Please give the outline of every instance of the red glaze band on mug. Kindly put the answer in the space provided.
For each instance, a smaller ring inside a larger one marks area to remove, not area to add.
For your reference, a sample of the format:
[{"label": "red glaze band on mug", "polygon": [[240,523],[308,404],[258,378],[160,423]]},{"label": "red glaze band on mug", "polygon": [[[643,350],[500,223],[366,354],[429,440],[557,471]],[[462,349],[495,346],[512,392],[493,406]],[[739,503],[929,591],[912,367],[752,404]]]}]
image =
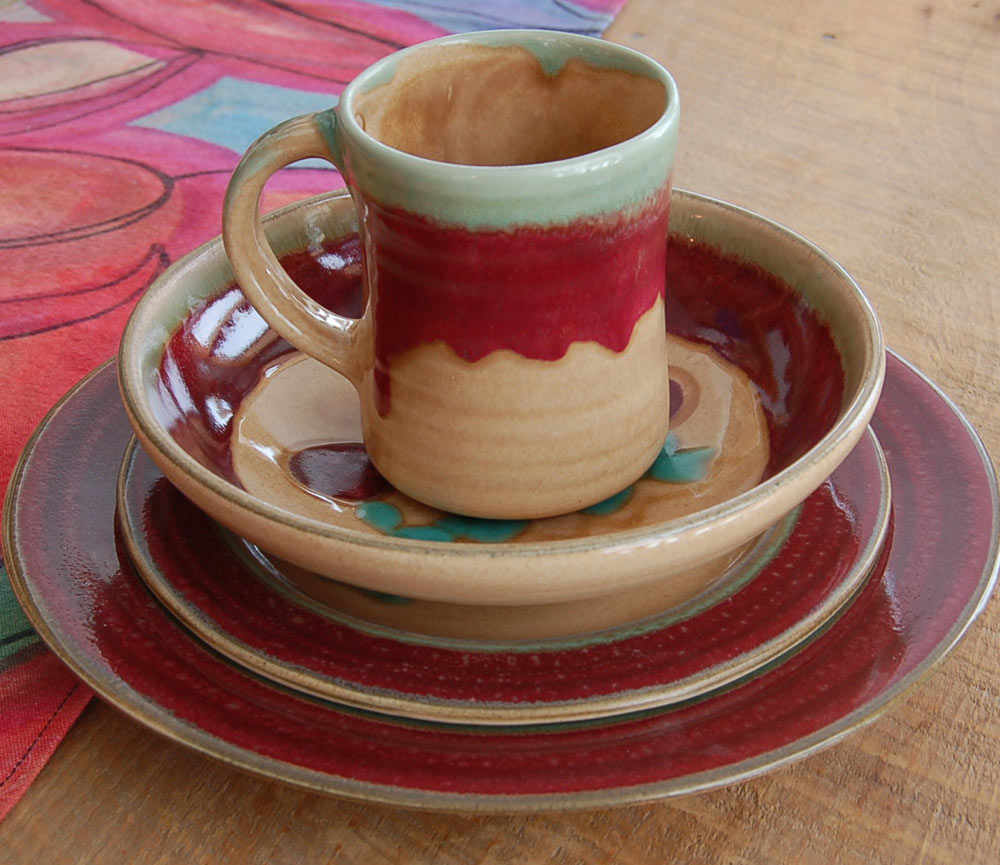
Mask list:
[{"label": "red glaze band on mug", "polygon": [[663,293],[669,202],[669,185],[635,214],[585,218],[563,225],[472,230],[443,224],[396,209],[370,204],[365,217],[372,254],[368,258],[375,325],[375,376],[381,413],[388,411],[391,359],[424,343],[445,342],[463,361],[476,362],[492,352],[506,349],[531,359],[551,361],[561,359],[574,342],[595,342],[616,353],[626,349],[637,321]]}]

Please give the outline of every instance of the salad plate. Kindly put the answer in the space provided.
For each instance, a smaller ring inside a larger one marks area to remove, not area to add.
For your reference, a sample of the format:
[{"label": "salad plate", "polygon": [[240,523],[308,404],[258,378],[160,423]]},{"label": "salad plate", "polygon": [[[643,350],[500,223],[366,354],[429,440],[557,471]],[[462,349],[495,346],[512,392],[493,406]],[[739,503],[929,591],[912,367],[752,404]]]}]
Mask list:
[{"label": "salad plate", "polygon": [[[788,655],[832,621],[859,592],[880,556],[889,523],[889,480],[884,458],[873,434],[869,433],[831,478],[765,536],[710,591],[679,607],[670,604],[673,576],[659,593],[654,584],[631,596],[534,606],[453,605],[386,596],[314,576],[327,591],[322,602],[300,590],[307,578],[268,559],[261,551],[209,520],[173,487],[134,441],[126,450],[118,485],[117,512],[122,537],[137,573],[168,610],[202,641],[251,672],[291,688],[348,705],[406,717],[484,724],[535,724],[606,716],[677,703],[729,686]],[[606,626],[608,612],[629,618]]]}]

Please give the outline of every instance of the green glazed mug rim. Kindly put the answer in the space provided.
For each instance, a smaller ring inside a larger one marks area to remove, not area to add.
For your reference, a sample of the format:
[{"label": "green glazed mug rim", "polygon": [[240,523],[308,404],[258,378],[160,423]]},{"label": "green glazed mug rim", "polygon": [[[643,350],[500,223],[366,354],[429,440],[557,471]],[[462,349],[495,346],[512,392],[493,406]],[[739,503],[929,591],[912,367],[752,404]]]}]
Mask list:
[{"label": "green glazed mug rim", "polygon": [[[593,37],[553,30],[502,29],[453,34],[412,45],[390,54],[367,67],[344,88],[337,105],[316,115],[318,125],[327,139],[344,136],[369,159],[396,162],[401,170],[417,170],[429,177],[435,174],[500,177],[513,174],[526,179],[534,175],[559,176],[581,175],[633,157],[633,152],[661,139],[667,145],[676,136],[681,101],[676,83],[666,68],[650,57],[629,47]],[[445,162],[409,153],[382,142],[363,129],[356,119],[353,106],[355,96],[391,80],[399,62],[414,53],[438,46],[472,44],[497,47],[518,45],[532,52],[547,69],[553,71],[575,57],[593,65],[632,72],[661,83],[665,88],[666,102],[664,110],[654,123],[635,135],[609,146],[568,158],[535,163],[503,165],[483,165]],[[562,63],[555,68],[551,57],[540,56],[538,52],[548,49],[563,53]]]}]

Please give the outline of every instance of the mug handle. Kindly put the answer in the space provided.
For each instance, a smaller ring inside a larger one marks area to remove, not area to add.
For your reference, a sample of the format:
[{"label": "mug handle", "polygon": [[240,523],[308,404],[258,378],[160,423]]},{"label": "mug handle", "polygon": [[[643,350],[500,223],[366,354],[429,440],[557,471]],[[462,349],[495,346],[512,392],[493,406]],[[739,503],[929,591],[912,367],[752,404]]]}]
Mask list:
[{"label": "mug handle", "polygon": [[336,114],[332,110],[294,117],[278,125],[254,142],[241,159],[228,185],[223,208],[223,236],[224,246],[237,280],[248,299],[270,326],[294,346],[343,375],[357,387],[361,376],[362,360],[358,348],[368,337],[370,317],[367,307],[362,319],[353,319],[335,314],[310,298],[284,271],[267,240],[260,217],[260,198],[266,182],[275,172],[300,159],[318,157],[329,161],[343,173],[343,159],[335,136]]}]

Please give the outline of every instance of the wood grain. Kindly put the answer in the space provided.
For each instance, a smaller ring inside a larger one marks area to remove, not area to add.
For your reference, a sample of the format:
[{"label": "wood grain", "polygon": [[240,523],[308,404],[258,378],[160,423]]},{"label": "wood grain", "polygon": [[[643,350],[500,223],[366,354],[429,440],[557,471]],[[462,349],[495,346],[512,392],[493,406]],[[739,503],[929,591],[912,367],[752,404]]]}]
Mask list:
[{"label": "wood grain", "polygon": [[[746,206],[791,226],[839,259],[868,291],[882,320],[889,344],[935,379],[969,416],[993,454],[1000,454],[1000,338],[1000,3],[897,0],[781,3],[762,0],[632,0],[608,35],[661,59],[676,76],[682,93],[683,120],[675,183]],[[992,863],[1000,858],[1000,618],[994,602],[938,673],[882,719],[819,755],[757,779],[713,792],[664,803],[582,814],[517,817],[471,817],[425,814],[330,800],[250,777],[169,744],[96,702],[87,710],[24,799],[0,828],[0,858],[13,863],[477,863],[845,863]]]}]

